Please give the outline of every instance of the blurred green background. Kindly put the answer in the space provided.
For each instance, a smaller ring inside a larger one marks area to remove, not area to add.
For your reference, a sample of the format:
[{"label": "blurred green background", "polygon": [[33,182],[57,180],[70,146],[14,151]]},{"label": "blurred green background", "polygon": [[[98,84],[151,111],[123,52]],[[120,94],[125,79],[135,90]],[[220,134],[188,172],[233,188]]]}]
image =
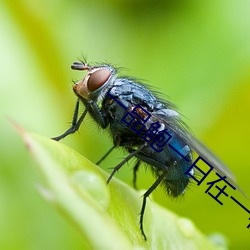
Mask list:
[{"label": "blurred green background", "polygon": [[[228,164],[237,177],[238,183],[250,197],[249,171],[249,160],[248,156],[250,136],[249,125],[250,93],[250,1],[245,0],[197,1],[192,0],[162,1],[131,0],[79,1],[39,0],[35,1],[0,1],[0,173],[0,249],[80,249],[82,244],[81,235],[49,204],[39,195],[35,188],[40,179],[19,136],[8,120],[8,116],[26,129],[50,137],[59,135],[69,127],[76,99],[72,91],[72,81],[82,78],[82,73],[70,70],[71,63],[79,57],[86,56],[89,62],[107,61],[118,66],[125,66],[124,74],[144,79],[167,96],[178,106],[194,133]],[[166,196],[160,187],[152,197],[158,202],[182,216],[191,218],[204,233],[220,232],[228,238],[231,249],[250,249],[249,214],[229,198],[221,195],[222,206],[205,193],[206,185],[204,182],[200,187],[193,185],[186,193],[184,197],[174,200]],[[89,117],[81,127],[80,131],[62,141],[95,162],[110,148],[112,142],[105,132],[98,130]],[[150,173],[142,168],[139,173],[139,187],[146,189],[154,180]],[[117,150],[101,166],[106,169],[115,166],[124,156],[122,151]],[[117,177],[130,184],[132,183],[132,163],[120,170]],[[229,195],[233,195],[250,210],[250,203],[237,191],[228,190]]]}]

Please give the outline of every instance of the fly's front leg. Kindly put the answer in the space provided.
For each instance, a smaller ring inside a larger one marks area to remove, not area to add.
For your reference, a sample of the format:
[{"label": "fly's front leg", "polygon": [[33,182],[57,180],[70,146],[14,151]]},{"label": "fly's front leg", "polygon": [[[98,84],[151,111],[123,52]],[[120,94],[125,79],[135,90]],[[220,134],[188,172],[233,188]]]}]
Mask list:
[{"label": "fly's front leg", "polygon": [[108,124],[106,116],[100,109],[97,104],[97,103],[92,100],[90,100],[89,103],[90,107],[89,111],[92,116],[103,129],[107,127]]},{"label": "fly's front leg", "polygon": [[71,134],[77,131],[79,128],[82,122],[88,111],[89,107],[89,105],[87,105],[85,110],[80,117],[78,121],[77,118],[78,120],[79,104],[79,98],[76,103],[71,127],[64,133],[62,135],[52,138],[54,140],[58,141],[62,139],[70,134]]}]

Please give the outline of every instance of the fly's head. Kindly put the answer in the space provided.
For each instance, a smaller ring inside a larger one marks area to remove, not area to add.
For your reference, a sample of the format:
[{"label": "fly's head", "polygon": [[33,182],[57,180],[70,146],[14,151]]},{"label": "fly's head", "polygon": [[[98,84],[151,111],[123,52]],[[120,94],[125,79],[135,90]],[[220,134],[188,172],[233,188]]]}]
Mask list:
[{"label": "fly's head", "polygon": [[76,83],[73,89],[76,95],[82,99],[86,100],[98,98],[101,94],[102,90],[111,83],[116,74],[115,73],[115,69],[112,67],[108,65],[93,66],[89,66],[88,64],[81,62],[74,62],[71,67],[72,69],[77,70],[84,70],[88,71],[86,75],[83,79]]}]

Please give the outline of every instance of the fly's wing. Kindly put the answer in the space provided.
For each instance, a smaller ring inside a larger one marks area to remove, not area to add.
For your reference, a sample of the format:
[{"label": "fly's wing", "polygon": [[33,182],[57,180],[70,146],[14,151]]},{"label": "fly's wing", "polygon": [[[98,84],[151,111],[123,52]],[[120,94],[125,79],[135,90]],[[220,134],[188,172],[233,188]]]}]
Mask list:
[{"label": "fly's wing", "polygon": [[230,184],[231,184],[242,193],[243,196],[248,199],[247,195],[243,192],[243,191],[236,183],[236,179],[234,175],[224,163],[210,150],[201,142],[192,135],[190,134],[187,135],[190,147],[200,156],[212,165],[217,172],[223,176],[225,175]]},{"label": "fly's wing", "polygon": [[221,160],[210,150],[201,142],[192,135],[191,134],[187,134],[189,144],[196,153],[208,162],[222,175],[226,175],[228,179],[235,183],[236,181],[236,179],[234,175],[233,174]]},{"label": "fly's wing", "polygon": [[211,165],[220,174],[224,176],[225,175],[230,184],[231,184],[235,187],[246,197],[246,196],[236,183],[236,179],[234,175],[233,174],[222,161],[218,159],[218,157],[214,154],[202,143],[191,134],[184,123],[181,120],[179,115],[176,111],[165,109],[167,110],[161,110],[160,112],[156,112],[153,114],[154,118],[164,124],[166,128],[167,128],[173,131],[177,136],[178,137],[190,146],[194,151]]}]

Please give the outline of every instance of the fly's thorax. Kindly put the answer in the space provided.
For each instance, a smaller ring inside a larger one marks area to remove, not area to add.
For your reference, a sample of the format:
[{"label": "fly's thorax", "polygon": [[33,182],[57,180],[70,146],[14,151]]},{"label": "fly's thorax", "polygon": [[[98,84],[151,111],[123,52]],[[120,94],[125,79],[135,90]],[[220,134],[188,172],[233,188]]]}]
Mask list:
[{"label": "fly's thorax", "polygon": [[88,70],[88,71],[85,77],[74,85],[73,89],[76,95],[81,99],[88,100],[86,101],[93,100],[97,100],[98,103],[105,95],[107,91],[109,85],[112,84],[117,76],[114,68],[108,65],[104,65],[102,66],[90,67],[86,66],[81,70]]}]

